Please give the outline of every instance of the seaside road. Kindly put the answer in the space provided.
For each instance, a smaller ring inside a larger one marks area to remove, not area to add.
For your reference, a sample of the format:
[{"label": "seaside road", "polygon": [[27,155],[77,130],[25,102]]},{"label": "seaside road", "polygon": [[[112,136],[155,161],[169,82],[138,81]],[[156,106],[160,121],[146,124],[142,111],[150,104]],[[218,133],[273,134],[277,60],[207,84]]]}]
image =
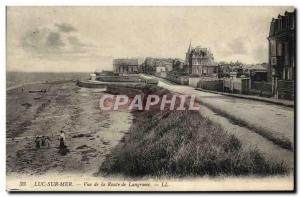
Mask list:
[{"label": "seaside road", "polygon": [[289,141],[289,142],[293,148],[294,142],[294,109],[287,107],[274,104],[267,103],[262,101],[256,101],[247,99],[237,98],[211,93],[199,91],[194,89],[193,87],[173,84],[163,79],[152,76],[151,77],[159,80],[158,85],[167,89],[174,92],[182,94],[191,95],[195,95],[197,100],[203,105],[211,109],[216,113],[222,115],[228,119],[233,120],[234,124],[239,124],[263,136],[277,144],[276,139],[280,139],[282,141]]}]

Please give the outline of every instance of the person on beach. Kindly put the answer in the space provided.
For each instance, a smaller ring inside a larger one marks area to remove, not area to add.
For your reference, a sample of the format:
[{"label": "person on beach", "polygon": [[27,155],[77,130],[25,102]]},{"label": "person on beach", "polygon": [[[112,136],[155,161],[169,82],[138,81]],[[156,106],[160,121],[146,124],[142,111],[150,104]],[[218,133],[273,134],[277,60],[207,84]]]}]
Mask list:
[{"label": "person on beach", "polygon": [[35,141],[35,145],[36,149],[40,149],[40,141],[41,141],[39,136],[36,136]]},{"label": "person on beach", "polygon": [[65,142],[65,135],[64,130],[63,132],[61,129],[59,138],[60,142],[60,148],[65,148],[66,147]]},{"label": "person on beach", "polygon": [[45,147],[49,148],[50,146],[50,141],[51,141],[49,137],[47,136],[42,136],[41,140],[41,144],[44,148]]},{"label": "person on beach", "polygon": [[60,138],[59,136],[60,140],[59,152],[58,150],[58,152],[63,156],[65,156],[69,151],[66,145],[65,144],[65,135],[64,131],[61,130],[60,133]]}]

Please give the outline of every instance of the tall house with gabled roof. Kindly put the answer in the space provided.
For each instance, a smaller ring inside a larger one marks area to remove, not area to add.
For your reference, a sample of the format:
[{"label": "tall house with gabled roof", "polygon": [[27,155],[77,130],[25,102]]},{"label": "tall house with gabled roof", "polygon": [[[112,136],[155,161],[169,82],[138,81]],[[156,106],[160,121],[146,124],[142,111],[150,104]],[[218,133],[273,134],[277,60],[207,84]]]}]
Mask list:
[{"label": "tall house with gabled roof", "polygon": [[188,70],[189,74],[193,75],[206,76],[210,77],[212,76],[216,76],[217,72],[217,65],[214,61],[214,59],[213,55],[209,49],[198,46],[194,48],[192,47],[190,42],[190,44],[186,54],[185,64],[188,66]]},{"label": "tall house with gabled roof", "polygon": [[296,12],[295,10],[292,12],[285,12],[284,15],[280,15],[279,14],[277,18],[273,18],[270,25],[270,29],[268,38],[269,44],[269,74],[268,79],[273,82],[273,93],[275,94],[281,86],[277,81],[280,81],[282,85],[286,80],[286,84],[290,84],[289,87],[282,86],[284,88],[283,91],[288,91],[292,93],[295,90],[292,90],[294,86],[292,82],[295,80],[296,56]]}]

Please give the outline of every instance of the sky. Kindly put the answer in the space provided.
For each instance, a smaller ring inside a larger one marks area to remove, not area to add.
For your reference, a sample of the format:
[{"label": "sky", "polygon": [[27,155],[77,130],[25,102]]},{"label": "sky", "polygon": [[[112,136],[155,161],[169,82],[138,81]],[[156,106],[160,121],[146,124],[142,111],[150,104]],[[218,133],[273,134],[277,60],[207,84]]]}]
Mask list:
[{"label": "sky", "polygon": [[239,61],[250,64],[268,62],[268,36],[271,19],[286,11],[293,11],[294,7],[7,7],[7,53],[6,57],[7,71],[50,72],[89,72],[105,70],[112,70],[112,58],[134,58],[159,57],[184,58],[190,41],[193,47],[198,46],[209,48],[214,55],[215,61]]}]

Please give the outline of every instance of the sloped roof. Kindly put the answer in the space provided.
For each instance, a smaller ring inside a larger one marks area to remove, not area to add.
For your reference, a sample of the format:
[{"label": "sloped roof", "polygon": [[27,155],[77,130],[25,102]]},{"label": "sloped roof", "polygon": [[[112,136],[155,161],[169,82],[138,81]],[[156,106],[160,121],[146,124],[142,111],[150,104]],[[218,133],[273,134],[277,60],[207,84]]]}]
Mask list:
[{"label": "sloped roof", "polygon": [[267,70],[267,68],[261,64],[253,64],[255,65],[250,65],[246,67],[246,69],[251,70]]},{"label": "sloped roof", "polygon": [[134,65],[138,66],[138,59],[114,59],[113,62],[114,65]]}]

